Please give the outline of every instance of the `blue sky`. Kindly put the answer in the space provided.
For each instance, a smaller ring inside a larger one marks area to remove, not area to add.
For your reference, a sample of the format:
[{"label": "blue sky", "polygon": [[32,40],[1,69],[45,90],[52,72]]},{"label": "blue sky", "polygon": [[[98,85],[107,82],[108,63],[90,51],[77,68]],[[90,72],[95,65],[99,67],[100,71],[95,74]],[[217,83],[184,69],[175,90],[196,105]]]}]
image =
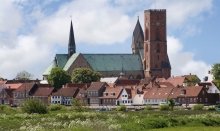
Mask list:
[{"label": "blue sky", "polygon": [[219,25],[220,21],[220,1],[214,0],[195,0],[191,1],[183,0],[96,0],[89,2],[85,0],[2,0],[0,6],[0,76],[6,78],[11,79],[15,77],[18,72],[25,70],[33,74],[35,78],[42,78],[42,74],[46,67],[50,64],[56,53],[67,53],[68,36],[70,23],[70,16],[72,16],[77,49],[77,52],[86,53],[131,53],[131,36],[137,20],[137,16],[141,17],[139,18],[143,28],[143,12],[147,9],[161,9],[159,8],[167,9],[167,32],[168,52],[171,62],[173,75],[181,75],[191,73],[197,74],[201,78],[206,75],[212,64],[220,62],[219,53],[220,29]]}]

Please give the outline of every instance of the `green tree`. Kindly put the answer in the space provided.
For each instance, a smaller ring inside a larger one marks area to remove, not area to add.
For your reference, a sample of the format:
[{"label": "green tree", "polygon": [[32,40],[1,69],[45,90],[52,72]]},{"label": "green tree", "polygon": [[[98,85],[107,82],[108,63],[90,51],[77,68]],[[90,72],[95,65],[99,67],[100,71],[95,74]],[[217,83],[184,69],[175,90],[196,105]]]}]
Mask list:
[{"label": "green tree", "polygon": [[92,70],[88,68],[77,68],[73,70],[72,77],[72,82],[77,83],[90,83],[95,81],[99,81],[101,77],[101,74]]},{"label": "green tree", "polygon": [[175,101],[173,99],[169,99],[168,102],[168,104],[171,109],[172,111],[175,105]]},{"label": "green tree", "polygon": [[198,75],[188,75],[186,76],[187,80],[187,85],[190,86],[195,86],[196,84],[201,82],[201,80],[196,76]]},{"label": "green tree", "polygon": [[34,76],[32,74],[26,71],[22,71],[18,73],[17,74],[15,78],[17,80],[29,80]]},{"label": "green tree", "polygon": [[49,73],[48,80],[49,84],[50,84],[55,88],[57,89],[62,87],[62,85],[66,85],[64,84],[71,82],[71,76],[66,73],[68,72],[66,72],[60,68],[58,67],[56,67],[52,69],[50,75]]},{"label": "green tree", "polygon": [[214,64],[212,67],[211,72],[214,77],[214,82],[219,89],[220,87],[220,64]]}]

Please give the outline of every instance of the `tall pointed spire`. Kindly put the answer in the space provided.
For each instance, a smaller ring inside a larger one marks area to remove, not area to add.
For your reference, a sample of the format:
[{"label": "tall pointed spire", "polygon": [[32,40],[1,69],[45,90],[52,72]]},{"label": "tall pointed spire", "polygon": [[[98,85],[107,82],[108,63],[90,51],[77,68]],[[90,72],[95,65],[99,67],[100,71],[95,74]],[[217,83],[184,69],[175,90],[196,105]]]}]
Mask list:
[{"label": "tall pointed spire", "polygon": [[72,24],[72,20],[71,19],[71,23],[69,37],[68,50],[68,56],[71,57],[71,55],[75,53],[76,51],[75,41],[73,28]]},{"label": "tall pointed spire", "polygon": [[144,36],[143,31],[141,25],[139,21],[139,15],[137,21],[135,28],[133,32],[132,43],[131,48],[132,46],[132,53],[135,54],[139,54],[139,50],[142,49],[143,49],[144,43]]}]

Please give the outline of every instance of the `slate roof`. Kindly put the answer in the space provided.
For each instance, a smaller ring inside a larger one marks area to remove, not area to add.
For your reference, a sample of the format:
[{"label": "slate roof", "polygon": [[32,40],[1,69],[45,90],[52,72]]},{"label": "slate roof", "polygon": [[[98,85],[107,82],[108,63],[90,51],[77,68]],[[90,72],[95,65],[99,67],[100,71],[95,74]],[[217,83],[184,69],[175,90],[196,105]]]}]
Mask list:
[{"label": "slate roof", "polygon": [[[121,71],[122,69],[126,72],[127,71],[138,71],[143,70],[142,63],[141,59],[139,55],[131,54],[82,54],[82,55],[94,71]],[[49,75],[52,68],[57,66],[58,67],[65,69],[63,70],[68,70],[73,62],[74,62],[79,55],[79,53],[74,53],[68,60],[68,55],[66,54],[56,54],[55,59],[48,68],[44,71],[43,75]]]},{"label": "slate roof", "polygon": [[136,71],[143,70],[141,59],[139,55],[129,54],[83,54],[83,56],[93,69],[93,70],[98,71],[121,71],[122,69],[125,71],[133,71],[138,70]]}]

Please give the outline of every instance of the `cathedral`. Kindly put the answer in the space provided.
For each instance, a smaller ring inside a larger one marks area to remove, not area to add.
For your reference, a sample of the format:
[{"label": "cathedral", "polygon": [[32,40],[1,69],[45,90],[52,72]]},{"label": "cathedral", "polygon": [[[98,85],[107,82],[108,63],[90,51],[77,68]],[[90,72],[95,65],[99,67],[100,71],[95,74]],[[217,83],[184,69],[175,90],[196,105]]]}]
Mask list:
[{"label": "cathedral", "polygon": [[117,77],[122,76],[131,79],[141,79],[147,77],[153,77],[153,76],[166,78],[170,77],[171,73],[171,67],[168,56],[167,51],[166,18],[166,9],[150,9],[144,11],[144,31],[143,31],[140,23],[138,18],[134,31],[133,32],[131,49],[132,47],[132,54],[83,54],[76,51],[76,46],[75,42],[73,26],[71,21],[69,37],[68,50],[68,54],[56,54],[54,59],[50,66],[47,68],[43,74],[43,78],[47,80],[47,77],[50,73],[51,69],[55,67],[59,67],[66,71],[70,75],[75,68],[89,68],[100,73],[101,73],[102,77]]}]

